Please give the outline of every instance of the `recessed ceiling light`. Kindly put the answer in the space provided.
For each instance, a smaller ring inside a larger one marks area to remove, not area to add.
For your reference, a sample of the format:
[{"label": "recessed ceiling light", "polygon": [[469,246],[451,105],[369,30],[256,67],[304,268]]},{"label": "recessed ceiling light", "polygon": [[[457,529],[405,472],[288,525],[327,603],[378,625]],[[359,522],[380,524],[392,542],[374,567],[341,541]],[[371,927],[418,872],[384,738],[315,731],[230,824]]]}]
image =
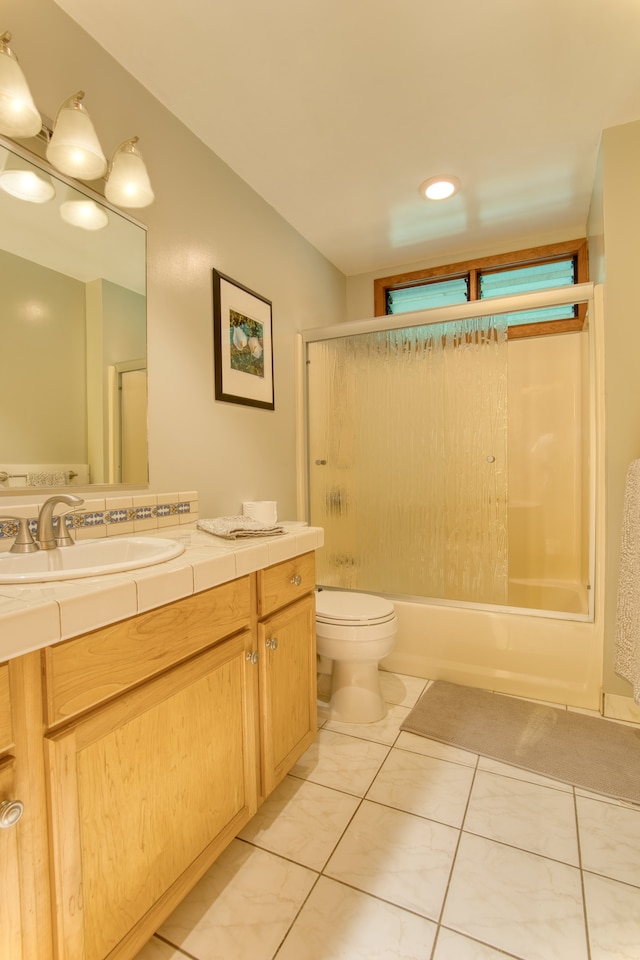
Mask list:
[{"label": "recessed ceiling light", "polygon": [[421,196],[433,200],[440,200],[448,198],[454,195],[460,187],[460,182],[457,177],[448,176],[444,176],[430,178],[421,184],[419,190]]}]

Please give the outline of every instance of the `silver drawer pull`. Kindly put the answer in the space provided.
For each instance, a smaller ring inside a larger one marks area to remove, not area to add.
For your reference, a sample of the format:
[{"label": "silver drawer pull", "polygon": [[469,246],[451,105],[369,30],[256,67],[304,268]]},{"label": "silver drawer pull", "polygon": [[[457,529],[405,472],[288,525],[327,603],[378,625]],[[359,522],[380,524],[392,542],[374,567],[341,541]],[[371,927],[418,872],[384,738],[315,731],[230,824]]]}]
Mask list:
[{"label": "silver drawer pull", "polygon": [[19,821],[22,816],[24,808],[23,803],[17,800],[13,801],[7,800],[0,803],[0,828],[9,828]]},{"label": "silver drawer pull", "polygon": [[278,647],[278,639],[274,637],[266,639],[266,647],[271,650],[275,651]]},{"label": "silver drawer pull", "polygon": [[302,582],[302,577],[298,574],[292,577],[291,576],[290,582],[291,584],[296,586],[300,586]]},{"label": "silver drawer pull", "polygon": [[246,656],[246,660],[254,665],[258,663],[259,659],[259,654],[257,650],[251,652],[247,652]]}]

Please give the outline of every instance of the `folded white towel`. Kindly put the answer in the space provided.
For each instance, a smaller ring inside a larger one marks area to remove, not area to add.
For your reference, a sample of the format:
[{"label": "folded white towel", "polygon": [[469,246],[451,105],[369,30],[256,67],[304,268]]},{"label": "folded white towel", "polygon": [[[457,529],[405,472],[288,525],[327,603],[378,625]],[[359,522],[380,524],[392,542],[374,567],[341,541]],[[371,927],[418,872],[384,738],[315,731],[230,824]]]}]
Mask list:
[{"label": "folded white towel", "polygon": [[234,516],[232,517],[221,517],[210,519],[202,519],[197,521],[197,527],[206,532],[227,539],[237,539],[270,536],[284,534],[283,526],[265,524],[248,516]]}]

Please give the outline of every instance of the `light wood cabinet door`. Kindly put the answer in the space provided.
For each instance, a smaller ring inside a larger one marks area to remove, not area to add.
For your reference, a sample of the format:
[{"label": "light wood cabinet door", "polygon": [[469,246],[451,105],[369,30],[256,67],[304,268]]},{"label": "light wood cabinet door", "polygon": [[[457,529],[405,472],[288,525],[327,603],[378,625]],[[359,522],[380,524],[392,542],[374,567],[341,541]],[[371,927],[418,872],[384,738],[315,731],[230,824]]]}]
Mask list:
[{"label": "light wood cabinet door", "polygon": [[[5,960],[23,960],[21,925],[21,907],[18,844],[18,834],[19,824],[0,828],[0,956]],[[7,801],[13,802],[15,798],[14,757],[8,756],[0,761],[0,804]]]},{"label": "light wood cabinet door", "polygon": [[317,731],[315,621],[315,602],[313,594],[296,602],[258,624],[258,638],[260,693],[260,720],[262,795],[266,797],[283,778],[314,739]]},{"label": "light wood cabinet door", "polygon": [[60,960],[97,960],[134,957],[145,942],[256,810],[254,714],[247,656],[252,644],[247,630],[142,685],[47,738],[45,751],[50,787],[54,884],[56,957]]}]

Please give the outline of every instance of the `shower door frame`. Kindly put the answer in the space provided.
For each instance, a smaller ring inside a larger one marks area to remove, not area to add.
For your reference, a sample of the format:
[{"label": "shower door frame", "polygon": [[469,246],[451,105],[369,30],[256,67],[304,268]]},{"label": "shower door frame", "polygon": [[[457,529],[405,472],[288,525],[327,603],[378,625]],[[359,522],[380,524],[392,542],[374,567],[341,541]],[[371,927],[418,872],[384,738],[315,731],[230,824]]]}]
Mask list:
[{"label": "shower door frame", "polygon": [[394,315],[388,315],[304,330],[296,334],[295,355],[297,516],[301,521],[310,519],[309,484],[309,407],[307,381],[308,344],[312,342],[460,320],[570,304],[586,304],[589,321],[588,362],[589,429],[588,586],[588,610],[585,615],[502,605],[409,596],[395,598],[419,603],[463,607],[557,619],[593,622],[595,617],[596,529],[597,420],[595,343],[599,322],[596,315],[594,283],[588,282],[565,287],[490,299],[472,301],[456,305]]}]

